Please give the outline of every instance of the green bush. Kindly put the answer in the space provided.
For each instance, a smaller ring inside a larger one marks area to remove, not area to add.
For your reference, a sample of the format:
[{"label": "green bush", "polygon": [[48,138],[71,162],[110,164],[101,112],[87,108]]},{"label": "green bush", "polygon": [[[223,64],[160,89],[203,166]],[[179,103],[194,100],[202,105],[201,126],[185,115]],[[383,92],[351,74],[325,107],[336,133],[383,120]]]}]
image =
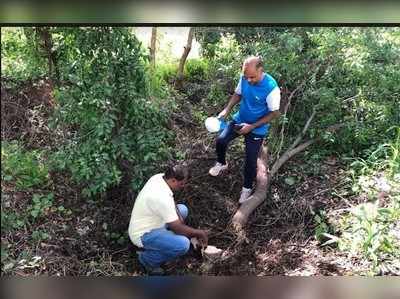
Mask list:
[{"label": "green bush", "polygon": [[48,168],[45,162],[43,152],[38,150],[27,151],[23,149],[22,145],[15,141],[11,142],[2,142],[1,146],[2,150],[1,156],[2,162],[1,175],[2,173],[2,180],[15,182],[16,188],[22,190],[29,189],[35,187],[44,187],[48,182],[49,177]]},{"label": "green bush", "polygon": [[157,64],[157,66],[155,68],[155,73],[156,77],[158,77],[162,78],[165,82],[171,83],[175,80],[176,74],[177,76],[178,64],[176,63],[163,63],[161,64]]},{"label": "green bush", "polygon": [[190,81],[202,81],[206,80],[209,72],[209,65],[207,61],[208,60],[200,59],[188,59],[185,65],[185,70],[184,74],[188,79]]},{"label": "green bush", "polygon": [[47,71],[47,65],[45,57],[38,54],[36,38],[33,28],[24,27],[26,28],[16,27],[13,28],[1,27],[1,63],[2,77],[7,77],[12,79],[25,81],[26,80],[44,76]]},{"label": "green bush", "polygon": [[68,84],[57,89],[55,95],[60,107],[54,115],[54,123],[74,130],[71,137],[53,158],[59,168],[70,170],[73,178],[84,186],[84,195],[89,196],[103,192],[109,187],[119,183],[123,174],[123,165],[126,161],[131,165],[130,174],[133,178],[133,188],[138,189],[157,163],[166,157],[169,151],[166,142],[172,134],[164,128],[169,115],[169,99],[161,99],[151,96],[147,58],[139,41],[125,28],[96,27],[98,28],[71,28],[58,30],[61,69],[64,69],[64,80],[68,80]]},{"label": "green bush", "polygon": [[213,106],[217,106],[220,107],[223,105],[225,105],[229,97],[228,96],[226,92],[219,83],[212,83],[208,94],[207,97],[207,102]]},{"label": "green bush", "polygon": [[12,232],[21,228],[25,226],[26,222],[25,223],[25,218],[20,215],[16,212],[7,210],[7,211],[2,208],[1,213],[1,225],[2,229],[5,233],[10,232]]}]

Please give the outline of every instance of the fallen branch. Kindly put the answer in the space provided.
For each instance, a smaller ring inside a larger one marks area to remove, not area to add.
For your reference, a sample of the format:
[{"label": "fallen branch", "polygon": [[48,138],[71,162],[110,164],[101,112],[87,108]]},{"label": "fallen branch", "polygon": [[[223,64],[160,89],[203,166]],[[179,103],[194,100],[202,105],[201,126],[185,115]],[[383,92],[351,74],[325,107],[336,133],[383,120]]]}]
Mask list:
[{"label": "fallen branch", "polygon": [[[266,198],[268,188],[272,179],[285,162],[287,162],[290,158],[306,149],[309,146],[318,140],[318,138],[309,140],[299,145],[298,144],[301,139],[305,134],[315,114],[315,109],[306,123],[302,131],[290,148],[277,160],[274,163],[270,171],[268,171],[268,152],[266,147],[261,149],[257,162],[257,168],[256,187],[255,191],[246,202],[241,205],[232,218],[232,224],[236,232],[243,233],[243,227],[247,222],[250,215]],[[332,132],[344,126],[344,124],[336,124],[327,128],[326,130]]]},{"label": "fallen branch", "polygon": [[267,191],[270,184],[271,180],[277,172],[282,165],[288,160],[296,154],[302,151],[310,145],[315,142],[315,139],[306,142],[302,144],[291,150],[286,151],[274,164],[269,173],[267,167],[268,154],[263,154],[258,158],[257,163],[257,183],[255,191],[246,202],[242,204],[233,217],[232,222],[234,228],[238,231],[242,230],[243,226],[246,224],[250,215],[265,199],[267,195]]}]

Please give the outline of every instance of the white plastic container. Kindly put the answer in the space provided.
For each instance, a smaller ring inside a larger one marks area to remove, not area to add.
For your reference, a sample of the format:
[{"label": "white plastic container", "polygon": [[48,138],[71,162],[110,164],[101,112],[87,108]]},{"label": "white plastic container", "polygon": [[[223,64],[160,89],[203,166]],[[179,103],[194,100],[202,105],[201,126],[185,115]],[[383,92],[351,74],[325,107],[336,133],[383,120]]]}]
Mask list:
[{"label": "white plastic container", "polygon": [[218,132],[222,130],[226,127],[226,123],[221,119],[219,119],[216,117],[208,117],[205,121],[205,126],[208,132],[213,133],[214,133]]}]

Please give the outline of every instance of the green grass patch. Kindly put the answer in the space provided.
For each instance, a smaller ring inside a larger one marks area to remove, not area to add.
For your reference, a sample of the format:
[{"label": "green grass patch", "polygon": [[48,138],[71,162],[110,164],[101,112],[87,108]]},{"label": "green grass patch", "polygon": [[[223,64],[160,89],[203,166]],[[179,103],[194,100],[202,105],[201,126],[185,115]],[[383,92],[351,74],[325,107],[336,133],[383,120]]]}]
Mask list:
[{"label": "green grass patch", "polygon": [[43,151],[37,150],[26,151],[19,142],[2,142],[1,151],[2,167],[1,172],[2,180],[7,182],[11,181],[15,183],[17,190],[26,190],[34,187],[45,186],[49,181],[48,167],[45,163],[45,160],[43,156]]}]

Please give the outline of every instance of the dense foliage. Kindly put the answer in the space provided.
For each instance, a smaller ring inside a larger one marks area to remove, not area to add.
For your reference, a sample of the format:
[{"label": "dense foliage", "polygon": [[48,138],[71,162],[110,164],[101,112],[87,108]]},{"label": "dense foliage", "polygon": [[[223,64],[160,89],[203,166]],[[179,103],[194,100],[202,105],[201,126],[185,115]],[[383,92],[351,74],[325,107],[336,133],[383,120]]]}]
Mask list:
[{"label": "dense foliage", "polygon": [[[200,42],[205,50],[203,54],[205,58],[212,56],[212,84],[209,89],[208,103],[222,108],[227,100],[219,79],[223,78],[231,86],[237,83],[243,59],[249,55],[260,55],[264,61],[266,71],[276,78],[281,88],[283,98],[281,107],[282,115],[269,136],[269,145],[273,157],[282,153],[299,134],[314,111],[315,115],[304,139],[317,138],[318,142],[306,154],[306,160],[321,160],[330,155],[338,156],[348,167],[352,183],[345,195],[366,196],[370,202],[352,206],[348,213],[343,214],[334,228],[329,225],[329,217],[324,210],[315,216],[316,228],[316,238],[321,241],[328,236],[329,240],[326,244],[338,243],[339,249],[349,253],[349,258],[360,254],[371,263],[371,273],[376,273],[382,264],[397,268],[400,250],[395,234],[398,229],[400,196],[400,158],[399,154],[400,118],[400,30],[396,28],[281,28],[235,27],[231,28],[203,28],[198,34]],[[289,97],[295,91],[293,98],[285,114],[285,108]],[[390,199],[387,203],[378,198],[387,193]],[[334,131],[326,130],[333,126],[341,129]]]},{"label": "dense foliage", "polygon": [[[76,212],[66,207],[55,186],[57,176],[71,177],[89,203],[100,203],[98,196],[123,183],[136,193],[148,178],[173,156],[184,159],[187,152],[177,150],[180,140],[174,140],[174,129],[202,127],[205,118],[222,110],[239,79],[243,59],[249,55],[262,55],[266,71],[276,78],[282,92],[281,117],[274,122],[268,141],[272,161],[284,152],[301,132],[310,116],[315,114],[303,139],[317,141],[299,157],[302,171],[311,176],[323,176],[321,164],[332,158],[334,166],[343,171],[335,174],[342,183],[340,192],[333,188],[328,196],[336,197],[346,208],[335,210],[328,206],[318,211],[312,211],[312,231],[320,247],[342,251],[349,260],[358,259],[368,274],[377,274],[385,267],[400,269],[399,225],[400,221],[400,28],[304,27],[197,27],[194,38],[201,44],[201,57],[188,59],[184,69],[185,82],[183,90],[173,90],[178,61],[164,56],[153,69],[149,67],[147,51],[129,27],[51,27],[46,29],[51,39],[53,63],[57,69],[57,81],[51,84],[52,98],[48,102],[50,112],[49,119],[39,121],[41,126],[51,125],[51,141],[42,148],[29,148],[22,137],[18,140],[2,140],[2,183],[7,193],[2,198],[1,223],[5,233],[11,236],[24,229],[35,248],[42,241],[55,237],[46,228],[47,217],[51,215],[58,219],[66,219]],[[22,108],[26,94],[19,91],[19,83],[50,80],[48,54],[43,49],[43,43],[36,28],[2,28],[1,50],[2,86],[2,102],[5,91],[16,90],[7,100],[14,108],[8,119],[32,117],[32,111]],[[2,229],[2,261],[7,271],[16,266],[16,261],[38,265],[40,261],[26,261],[34,256],[15,250],[12,243],[3,244]],[[100,223],[105,236],[121,246],[126,241],[125,228],[110,228],[109,223]],[[288,175],[282,185],[290,190],[282,200],[291,201],[291,192],[297,188],[298,179]],[[181,117],[175,126],[171,124],[171,112],[178,107]],[[193,148],[201,148],[202,154],[210,148],[203,140],[193,143]],[[201,135],[211,144],[213,136]],[[79,231],[83,236],[86,228],[82,226]],[[25,201],[15,200],[25,194]],[[177,134],[183,139],[194,137]],[[12,102],[19,95],[19,102]]]},{"label": "dense foliage", "polygon": [[64,148],[57,156],[57,160],[70,169],[75,180],[86,184],[85,194],[90,195],[105,191],[109,187],[120,182],[124,161],[128,162],[130,174],[133,178],[133,188],[139,188],[154,162],[166,157],[167,148],[164,142],[168,136],[168,132],[163,128],[168,117],[166,105],[157,99],[150,99],[149,78],[146,72],[147,59],[139,41],[125,28],[77,28],[73,29],[56,30],[63,42],[63,47],[59,49],[63,55],[62,66],[64,79],[69,83],[56,90],[56,98],[59,104],[55,119],[60,126],[67,124],[76,129]]}]

